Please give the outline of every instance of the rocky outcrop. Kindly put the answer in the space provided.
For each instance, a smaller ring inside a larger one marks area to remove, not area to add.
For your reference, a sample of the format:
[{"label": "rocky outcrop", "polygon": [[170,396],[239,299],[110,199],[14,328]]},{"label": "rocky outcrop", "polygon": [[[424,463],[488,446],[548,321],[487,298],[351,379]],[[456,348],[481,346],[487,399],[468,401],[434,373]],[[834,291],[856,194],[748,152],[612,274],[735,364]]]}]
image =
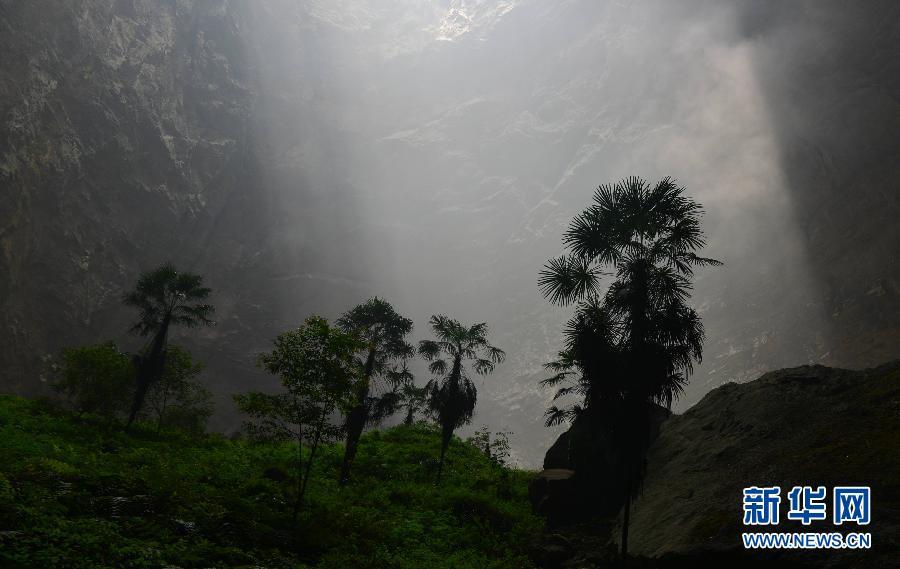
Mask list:
[{"label": "rocky outcrop", "polygon": [[[649,456],[643,495],[634,503],[630,540],[635,553],[656,557],[666,554],[695,555],[705,552],[737,552],[741,550],[742,512],[742,488],[755,485],[778,485],[785,490],[797,485],[826,486],[861,485],[872,486],[872,523],[864,529],[872,533],[873,549],[854,553],[850,550],[799,553],[774,557],[810,562],[818,566],[893,567],[900,552],[900,428],[900,361],[874,369],[857,372],[811,365],[773,372],[747,384],[730,384],[714,390],[692,409],[665,422]],[[809,528],[783,519],[778,531],[852,531],[863,528],[832,527],[830,520]]]},{"label": "rocky outcrop", "polygon": [[[282,53],[285,23],[265,5],[227,0],[160,2],[153,0],[91,0],[76,3],[36,0],[32,2],[0,1],[0,188],[0,327],[4,341],[0,343],[0,392],[36,393],[46,388],[48,361],[61,347],[111,339],[130,350],[140,348],[141,340],[127,335],[134,314],[119,302],[139,273],[167,261],[203,275],[214,291],[217,327],[172,337],[206,361],[218,395],[245,388],[249,380],[262,381],[254,366],[255,357],[277,333],[295,324],[313,310],[331,311],[332,305],[310,296],[311,281],[330,278],[329,293],[342,305],[362,295],[344,293],[355,284],[352,269],[337,279],[317,259],[336,259],[354,268],[353,238],[335,239],[334,232],[348,230],[310,194],[298,145],[308,143],[307,131],[317,128],[301,88],[304,60],[295,53],[291,66],[272,55]],[[269,136],[287,114],[294,120],[290,136]],[[339,190],[328,196],[339,201]]]},{"label": "rocky outcrop", "polygon": [[900,4],[889,0],[873,0],[849,5],[838,2],[770,2],[741,6],[737,20],[744,37],[760,46],[754,57],[754,70],[769,111],[797,224],[802,229],[809,265],[821,287],[825,350],[818,362],[851,368],[873,366],[899,355],[900,336],[900,223],[900,181],[900,36],[896,31],[900,16]]},{"label": "rocky outcrop", "polygon": [[576,485],[573,470],[558,468],[552,468],[541,471],[529,485],[529,496],[534,512],[545,517],[551,526],[562,525],[574,518],[580,518],[584,515],[583,504]]},{"label": "rocky outcrop", "polygon": [[[661,424],[659,436],[650,451],[643,492],[633,505],[629,539],[635,567],[760,567],[853,567],[882,568],[895,567],[900,548],[900,392],[900,361],[873,369],[856,371],[810,366],[781,370],[744,384],[729,384],[714,390],[684,414],[674,415]],[[784,491],[796,485],[826,486],[863,485],[872,487],[872,522],[867,526],[833,526],[830,519],[807,527],[786,519],[787,497],[782,496],[781,524],[770,531],[872,532],[872,550],[784,551],[745,551],[742,546],[742,489],[754,485],[779,485]],[[614,514],[572,526],[554,527],[532,556],[545,567],[601,567],[613,565],[621,528],[619,516]],[[545,470],[532,487],[546,489],[547,496],[563,495],[556,503],[573,503],[574,481],[570,471]],[[549,499],[542,508],[553,514]]]},{"label": "rocky outcrop", "polygon": [[[623,501],[621,490],[620,474],[608,433],[591,431],[588,426],[589,416],[583,413],[569,429],[560,435],[545,455],[543,469],[529,486],[529,495],[535,512],[546,517],[549,523],[554,526],[572,524],[598,517],[615,515],[621,508]],[[653,406],[649,434],[651,442],[655,440],[664,421],[671,415],[664,407]]]},{"label": "rocky outcrop", "polygon": [[5,340],[0,345],[0,362],[6,390],[34,391],[42,358],[61,346],[122,335],[131,315],[121,308],[119,299],[138,273],[169,259],[205,273],[212,282],[233,272],[247,256],[242,252],[260,241],[260,208],[266,201],[254,179],[256,160],[248,132],[254,98],[247,57],[239,32],[240,11],[228,2],[92,1],[72,4],[48,1],[0,3],[0,125],[0,184],[4,188],[0,213],[0,322]]}]

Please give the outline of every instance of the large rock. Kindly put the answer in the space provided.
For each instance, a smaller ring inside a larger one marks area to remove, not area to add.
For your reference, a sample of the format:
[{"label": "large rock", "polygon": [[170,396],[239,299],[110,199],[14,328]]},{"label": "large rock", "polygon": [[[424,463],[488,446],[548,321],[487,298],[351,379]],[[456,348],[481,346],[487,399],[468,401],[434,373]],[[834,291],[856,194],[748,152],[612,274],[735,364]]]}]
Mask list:
[{"label": "large rock", "polygon": [[538,474],[529,486],[529,496],[534,511],[547,518],[549,525],[554,526],[562,524],[576,515],[580,514],[583,509],[575,483],[574,476],[574,471],[567,469],[545,469]]},{"label": "large rock", "polygon": [[[644,491],[633,507],[630,544],[635,553],[657,557],[668,553],[691,556],[712,551],[737,553],[741,551],[742,511],[742,488],[755,485],[779,485],[782,489],[782,521],[778,531],[871,531],[874,549],[856,552],[850,550],[795,553],[774,557],[790,560],[806,560],[820,566],[839,564],[866,568],[895,567],[900,551],[900,361],[871,370],[857,371],[807,366],[773,372],[747,384],[728,384],[710,392],[697,406],[666,421],[649,455]],[[786,492],[795,485],[826,486],[830,496],[833,485],[864,485],[872,487],[872,523],[864,528],[832,526],[830,519],[807,527],[785,521]]]},{"label": "large rock", "polygon": [[[536,512],[547,517],[550,524],[559,525],[580,522],[594,517],[615,515],[623,505],[621,471],[610,441],[610,434],[602,430],[595,432],[589,427],[589,416],[585,414],[578,418],[568,430],[561,434],[544,456],[544,469],[530,486],[531,501]],[[655,405],[651,413],[650,436],[651,443],[658,435],[660,426],[670,415],[670,411]],[[565,472],[565,483],[560,482],[562,476]]]},{"label": "large rock", "polygon": [[569,448],[571,435],[570,433],[571,429],[568,429],[560,435],[546,453],[543,462],[543,467],[545,470],[550,469],[571,469],[572,465]]}]

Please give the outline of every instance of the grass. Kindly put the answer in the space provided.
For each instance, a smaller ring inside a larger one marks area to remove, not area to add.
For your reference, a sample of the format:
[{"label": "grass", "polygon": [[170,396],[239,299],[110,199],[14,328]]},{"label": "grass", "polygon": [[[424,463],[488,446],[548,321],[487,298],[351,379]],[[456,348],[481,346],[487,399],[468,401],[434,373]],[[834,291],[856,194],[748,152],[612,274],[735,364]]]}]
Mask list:
[{"label": "grass", "polygon": [[209,435],[197,438],[140,427],[131,434],[107,428],[93,417],[77,417],[46,403],[0,395],[0,566],[93,568],[98,567],[321,567],[346,569],[350,567],[528,568],[527,543],[542,530],[542,522],[530,513],[526,484],[532,473],[512,470],[505,473],[474,447],[456,439],[451,447],[442,484],[434,484],[439,436],[429,425],[418,425],[370,432],[363,437],[350,486],[342,488],[335,484],[343,448],[332,444],[319,451],[305,505],[296,523],[290,519],[297,447],[287,444],[264,444]]}]

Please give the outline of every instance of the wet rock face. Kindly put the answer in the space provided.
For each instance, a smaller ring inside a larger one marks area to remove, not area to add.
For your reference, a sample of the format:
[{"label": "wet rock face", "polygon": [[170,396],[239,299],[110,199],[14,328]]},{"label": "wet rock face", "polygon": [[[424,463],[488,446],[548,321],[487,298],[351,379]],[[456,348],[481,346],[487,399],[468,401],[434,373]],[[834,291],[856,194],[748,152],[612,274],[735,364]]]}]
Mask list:
[{"label": "wet rock face", "polygon": [[[727,384],[710,392],[698,405],[661,423],[659,435],[649,452],[642,493],[632,506],[629,545],[639,567],[827,567],[895,567],[900,544],[900,455],[896,451],[900,433],[900,360],[871,370],[853,371],[817,366],[805,366],[771,372],[752,382]],[[584,510],[584,490],[578,487],[574,471],[556,468],[542,471],[529,488],[532,502],[566,540],[547,535],[532,556],[542,567],[602,567],[614,564],[622,520],[618,512],[577,524],[575,513]],[[872,533],[873,550],[745,551],[741,545],[743,488],[754,485],[782,487],[781,524],[764,531],[799,532],[863,531]],[[872,487],[872,522],[866,526],[832,526],[830,520],[807,526],[786,519],[786,492],[795,485],[826,486],[830,497],[833,486],[859,485]],[[582,561],[586,553],[594,554],[608,552],[607,564]],[[548,464],[559,465],[557,451],[548,452]]]},{"label": "wet rock face", "polygon": [[580,500],[574,476],[575,471],[559,468],[557,469],[546,469],[540,472],[529,485],[529,496],[533,509],[536,513],[545,517],[551,526],[562,525],[573,519],[580,519],[584,517],[585,513]]},{"label": "wet rock face", "polygon": [[544,458],[543,465],[543,469],[571,469],[571,461],[569,457],[569,448],[571,436],[570,429],[561,434],[547,451]]},{"label": "wet rock face", "polygon": [[[561,434],[547,452],[544,459],[544,469],[529,486],[529,494],[535,512],[546,517],[551,525],[558,526],[571,524],[601,516],[616,516],[623,505],[621,469],[615,458],[616,454],[611,444],[610,434],[606,432],[595,433],[589,428],[587,415],[581,415],[568,430]],[[651,442],[657,438],[661,426],[672,414],[663,407],[654,406],[649,433]]]},{"label": "wet rock face", "polygon": [[873,366],[898,356],[900,301],[900,192],[897,185],[900,172],[900,36],[897,32],[900,5],[889,0],[875,0],[849,5],[838,2],[769,2],[742,6],[740,19],[747,37],[757,40],[756,71],[771,114],[785,178],[808,252],[808,262],[822,288],[827,350],[817,361],[850,368]]},{"label": "wet rock face", "polygon": [[[121,335],[124,315],[117,301],[138,272],[168,259],[216,277],[235,268],[242,256],[225,253],[237,241],[253,243],[254,227],[252,156],[247,128],[253,100],[239,30],[240,14],[227,2],[96,1],[74,4],[49,1],[0,3],[0,50],[5,54],[0,64],[0,180],[3,190],[0,213],[0,319],[5,340],[0,347],[0,368],[5,371],[4,388],[21,388],[39,373],[42,355],[87,338]],[[195,261],[211,240],[218,240],[222,250],[200,266]],[[227,236],[216,229],[240,208],[244,224],[231,226]]]},{"label": "wet rock face", "polygon": [[[896,452],[900,431],[900,361],[874,369],[859,372],[812,365],[777,371],[745,384],[729,384],[711,391],[701,402],[682,415],[675,415],[662,425],[661,432],[648,457],[648,468],[643,491],[632,509],[630,543],[636,553],[653,557],[665,554],[694,555],[706,551],[739,551],[742,526],[742,488],[752,486],[781,486],[784,506],[786,492],[795,485],[826,486],[830,495],[832,486],[849,485],[872,486],[873,515],[879,518],[863,531],[872,531],[873,551],[832,551],[782,556],[787,560],[812,562],[816,566],[844,566],[891,567],[896,560],[900,522],[897,505],[900,494],[900,455]],[[835,531],[830,522],[808,527],[783,519],[776,531]],[[857,528],[839,528],[843,533]]]},{"label": "wet rock face", "polygon": [[[173,333],[173,339],[207,363],[206,377],[215,394],[229,393],[275,381],[255,368],[254,361],[276,334],[293,326],[314,311],[331,315],[364,296],[356,287],[361,277],[358,227],[343,218],[349,209],[338,185],[310,179],[308,168],[321,157],[303,159],[322,143],[309,132],[325,132],[328,118],[316,112],[305,88],[310,70],[323,60],[316,41],[300,46],[284,43],[299,17],[289,1],[277,6],[227,0],[91,0],[74,4],[52,0],[0,1],[0,188],[0,370],[0,390],[31,394],[47,389],[49,360],[61,347],[114,339],[126,350],[138,350],[145,340],[127,335],[134,313],[120,302],[139,274],[169,260],[183,270],[200,273],[214,292],[216,327]],[[230,399],[222,395],[211,426],[226,430],[236,424]]]}]

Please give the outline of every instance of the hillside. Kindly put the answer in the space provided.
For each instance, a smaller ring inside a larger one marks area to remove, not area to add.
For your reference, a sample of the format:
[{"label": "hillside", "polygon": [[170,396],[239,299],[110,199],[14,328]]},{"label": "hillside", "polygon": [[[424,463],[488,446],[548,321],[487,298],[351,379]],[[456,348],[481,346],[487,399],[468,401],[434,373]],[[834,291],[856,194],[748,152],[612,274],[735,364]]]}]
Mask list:
[{"label": "hillside", "polygon": [[41,402],[0,395],[0,567],[268,567],[372,567],[519,568],[532,566],[524,553],[531,538],[543,524],[530,514],[525,494],[529,472],[509,471],[507,476],[475,447],[457,440],[451,446],[441,486],[433,484],[439,435],[426,426],[399,427],[363,436],[353,482],[342,490],[335,484],[342,448],[330,445],[322,450],[308,492],[308,505],[293,524],[288,501],[294,481],[290,464],[296,447],[227,439],[215,435],[192,440],[174,433],[157,434],[139,429],[130,437],[119,430],[106,430],[90,417],[78,418]]},{"label": "hillside", "polygon": [[[810,365],[773,372],[747,384],[729,384],[714,390],[689,411],[666,420],[648,458],[648,470],[643,496],[634,504],[632,534],[634,552],[652,557],[670,553],[693,555],[712,551],[725,552],[739,549],[742,518],[741,492],[745,486],[780,485],[783,489],[798,485],[867,485],[872,487],[872,521],[865,531],[872,532],[872,551],[812,552],[798,557],[817,566],[844,564],[860,567],[896,567],[900,542],[900,361],[870,370],[852,371]],[[779,531],[803,531],[800,524],[782,523]],[[830,523],[804,531],[834,531]]]},{"label": "hillside", "polygon": [[[605,567],[615,563],[616,517],[544,532],[544,522],[531,514],[526,487],[532,472],[500,469],[472,445],[458,440],[452,445],[443,484],[434,484],[438,434],[426,424],[369,432],[362,441],[352,483],[342,491],[335,482],[341,454],[340,445],[325,446],[315,468],[307,505],[296,524],[291,521],[289,502],[295,480],[290,466],[296,447],[227,439],[217,435],[191,438],[175,433],[138,429],[131,435],[105,428],[92,417],[76,417],[45,402],[0,395],[0,565],[16,567],[406,567],[531,567],[536,559],[542,567]],[[761,557],[747,557],[740,549],[742,487],[754,485],[871,485],[873,550],[762,555],[772,567],[893,567],[900,544],[900,361],[871,370],[854,371],[808,366],[772,372],[755,381],[718,387],[686,413],[666,419],[651,451],[643,494],[634,505],[630,537],[637,567],[755,566]],[[799,529],[784,521],[780,531]]]}]

